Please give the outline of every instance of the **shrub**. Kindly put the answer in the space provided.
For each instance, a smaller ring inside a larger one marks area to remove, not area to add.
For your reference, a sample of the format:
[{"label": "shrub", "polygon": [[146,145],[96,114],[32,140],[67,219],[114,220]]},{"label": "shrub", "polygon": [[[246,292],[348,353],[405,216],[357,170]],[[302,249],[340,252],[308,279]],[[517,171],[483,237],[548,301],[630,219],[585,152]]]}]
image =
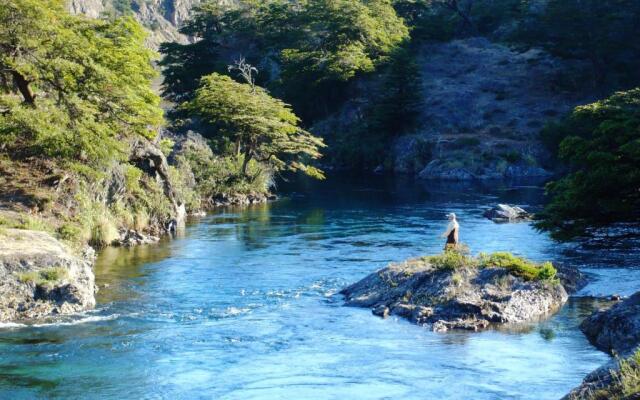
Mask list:
[{"label": "shrub", "polygon": [[117,228],[111,218],[107,214],[103,214],[94,219],[91,229],[91,233],[90,244],[91,244],[97,247],[104,247],[112,244],[119,236]]},{"label": "shrub", "polygon": [[163,138],[159,143],[158,145],[161,150],[165,156],[166,157],[168,157],[172,152],[176,142],[171,139],[167,138]]},{"label": "shrub", "polygon": [[640,393],[640,350],[637,350],[635,354],[630,357],[629,359],[620,361],[620,368],[618,372],[614,374],[618,386],[623,397],[625,397]]},{"label": "shrub", "polygon": [[58,266],[42,269],[37,271],[33,271],[18,273],[18,280],[23,283],[29,283],[31,282],[37,285],[41,285],[49,283],[56,283],[63,280],[67,279],[68,275],[68,270],[64,267]]},{"label": "shrub", "polygon": [[436,268],[439,269],[454,270],[467,267],[474,267],[477,265],[477,261],[472,257],[465,254],[464,252],[455,250],[448,250],[439,255],[430,256],[426,257],[426,261]]},{"label": "shrub", "polygon": [[586,400],[622,400],[634,398],[633,395],[640,393],[640,350],[637,350],[632,356],[625,360],[619,360],[619,369],[616,371],[612,371],[612,381],[610,385],[587,394],[584,398]]},{"label": "shrub", "polygon": [[505,268],[513,274],[527,280],[552,280],[556,277],[557,271],[550,262],[539,264],[531,262],[507,252],[498,252],[490,254],[481,254],[479,257],[479,264],[480,268],[493,267]]},{"label": "shrub", "polygon": [[66,222],[60,226],[57,230],[57,236],[61,239],[70,242],[75,242],[79,240],[82,235],[82,231],[80,227],[73,223]]},{"label": "shrub", "polygon": [[135,230],[139,232],[143,231],[148,228],[150,220],[150,218],[148,214],[145,210],[142,210],[134,214],[134,221],[133,225]]}]

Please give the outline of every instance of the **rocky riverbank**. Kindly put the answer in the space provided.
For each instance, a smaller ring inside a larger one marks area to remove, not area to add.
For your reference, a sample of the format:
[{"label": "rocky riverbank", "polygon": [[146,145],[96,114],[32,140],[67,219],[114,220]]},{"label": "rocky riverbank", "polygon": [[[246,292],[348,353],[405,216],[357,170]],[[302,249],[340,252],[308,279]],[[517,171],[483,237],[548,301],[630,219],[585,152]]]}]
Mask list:
[{"label": "rocky riverbank", "polygon": [[471,330],[475,331],[489,327],[493,324],[518,323],[545,317],[557,311],[568,299],[567,291],[555,277],[555,270],[549,274],[549,279],[533,279],[512,269],[469,257],[453,255],[453,261],[447,260],[444,256],[424,257],[393,264],[366,277],[362,280],[342,290],[346,306],[369,307],[378,316],[398,315],[418,324],[427,326],[436,331],[446,331],[452,329]]},{"label": "rocky riverbank", "polygon": [[624,399],[628,400],[640,399],[640,339],[640,291],[632,296],[606,309],[597,311],[583,321],[580,327],[592,344],[601,350],[618,357],[618,361],[614,360],[589,374],[580,386],[571,391],[563,400],[571,400]]},{"label": "rocky riverbank", "polygon": [[46,232],[11,229],[3,229],[0,233],[0,323],[19,320],[31,320],[53,315],[71,314],[95,307],[95,287],[92,267],[94,252],[89,247],[81,257],[73,255],[72,251]]}]

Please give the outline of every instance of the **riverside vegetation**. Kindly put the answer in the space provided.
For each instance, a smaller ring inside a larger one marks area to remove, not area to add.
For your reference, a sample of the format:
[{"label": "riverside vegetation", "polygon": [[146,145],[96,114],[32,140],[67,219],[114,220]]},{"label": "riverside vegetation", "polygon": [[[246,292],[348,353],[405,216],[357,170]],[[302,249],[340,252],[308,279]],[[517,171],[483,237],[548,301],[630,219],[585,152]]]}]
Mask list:
[{"label": "riverside vegetation", "polygon": [[[8,1],[0,7],[1,90],[0,105],[0,154],[3,173],[0,223],[6,227],[45,230],[79,248],[86,242],[98,247],[111,244],[128,230],[158,234],[180,222],[186,212],[199,211],[219,197],[231,198],[243,195],[259,202],[266,197],[272,184],[272,175],[284,170],[299,171],[321,178],[323,173],[304,161],[318,158],[323,144],[299,126],[299,120],[286,104],[272,97],[253,82],[237,83],[226,77],[211,75],[193,95],[193,102],[180,108],[211,123],[209,141],[176,137],[163,128],[165,123],[159,97],[150,86],[157,73],[153,66],[156,54],[144,46],[145,30],[130,16],[93,19],[67,14],[63,0],[40,1]],[[226,151],[214,140],[235,142],[234,151]],[[211,100],[225,95],[229,101],[225,104]],[[180,150],[173,149],[180,141]]]}]

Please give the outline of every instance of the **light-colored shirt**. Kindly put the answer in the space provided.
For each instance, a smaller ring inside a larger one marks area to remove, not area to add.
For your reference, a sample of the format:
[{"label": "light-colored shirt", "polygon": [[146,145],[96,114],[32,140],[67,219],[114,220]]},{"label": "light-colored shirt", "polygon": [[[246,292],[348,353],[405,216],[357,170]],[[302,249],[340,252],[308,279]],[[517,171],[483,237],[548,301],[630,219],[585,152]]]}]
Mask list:
[{"label": "light-colored shirt", "polygon": [[442,235],[443,237],[447,237],[453,230],[459,229],[459,225],[456,219],[452,221],[450,221],[447,227],[447,229]]}]

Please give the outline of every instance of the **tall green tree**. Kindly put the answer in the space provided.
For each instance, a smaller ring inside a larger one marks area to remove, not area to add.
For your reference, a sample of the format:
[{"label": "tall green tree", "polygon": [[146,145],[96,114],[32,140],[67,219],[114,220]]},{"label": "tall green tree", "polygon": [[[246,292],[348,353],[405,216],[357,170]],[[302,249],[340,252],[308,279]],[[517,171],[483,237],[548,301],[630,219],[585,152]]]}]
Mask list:
[{"label": "tall green tree", "polygon": [[195,43],[185,45],[165,44],[160,48],[165,57],[161,63],[165,72],[164,91],[172,100],[181,101],[189,99],[202,76],[212,72],[223,73],[227,65],[240,54],[253,64],[269,66],[260,77],[262,84],[293,105],[296,110],[307,122],[329,111],[343,100],[346,84],[356,76],[370,72],[388,59],[389,54],[408,37],[408,28],[396,13],[389,0],[310,0],[300,1],[270,0],[265,2],[245,1],[235,6],[222,6],[208,2],[195,9],[195,14],[182,29],[183,33],[199,38]]},{"label": "tall green tree", "polygon": [[561,239],[586,234],[593,228],[605,227],[616,222],[640,222],[640,88],[624,92],[619,92],[604,100],[576,108],[569,118],[557,127],[559,135],[567,135],[560,142],[559,157],[569,165],[571,171],[564,177],[548,185],[548,193],[551,197],[550,202],[539,215],[538,227],[549,231],[556,237]]},{"label": "tall green tree", "polygon": [[307,164],[306,160],[318,159],[321,155],[319,151],[324,145],[321,139],[300,128],[299,119],[291,110],[289,106],[278,99],[271,97],[266,90],[253,84],[236,82],[228,76],[213,73],[204,77],[192,100],[184,104],[183,108],[214,127],[215,136],[236,144],[236,151],[243,159],[242,173],[246,176],[249,163],[253,160],[269,165],[274,171],[301,171],[308,175],[318,178],[324,177],[321,170]]},{"label": "tall green tree", "polygon": [[144,47],[145,31],[131,16],[110,20],[94,20],[68,14],[63,0],[6,0],[0,7],[0,81],[2,85],[0,96],[0,140],[6,147],[42,153],[51,156],[91,162],[101,161],[124,154],[123,138],[137,136],[152,137],[163,119],[158,96],[152,91],[150,83],[156,74],[152,66],[153,53]]}]

